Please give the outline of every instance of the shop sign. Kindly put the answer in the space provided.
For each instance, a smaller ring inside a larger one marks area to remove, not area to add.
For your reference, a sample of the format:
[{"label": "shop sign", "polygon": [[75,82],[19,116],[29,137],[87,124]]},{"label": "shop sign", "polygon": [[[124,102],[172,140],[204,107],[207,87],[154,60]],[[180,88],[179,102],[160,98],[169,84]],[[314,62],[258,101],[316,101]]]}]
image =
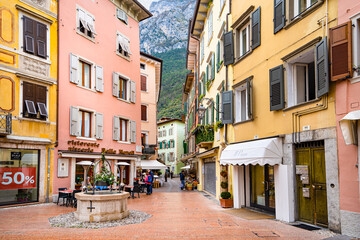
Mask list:
[{"label": "shop sign", "polygon": [[7,168],[0,167],[0,190],[21,189],[36,188],[36,167],[21,167],[11,168],[5,167]]},{"label": "shop sign", "polygon": [[[70,140],[66,143],[71,146],[68,147],[68,151],[79,152],[94,152],[94,148],[98,148],[100,144],[96,143],[91,143],[75,140]],[[109,149],[103,148],[101,150],[102,153],[112,154],[116,154],[133,155],[136,153],[133,151],[126,151],[119,149],[118,151],[114,149],[110,148]]]},{"label": "shop sign", "polygon": [[11,160],[21,160],[21,152],[11,152]]}]

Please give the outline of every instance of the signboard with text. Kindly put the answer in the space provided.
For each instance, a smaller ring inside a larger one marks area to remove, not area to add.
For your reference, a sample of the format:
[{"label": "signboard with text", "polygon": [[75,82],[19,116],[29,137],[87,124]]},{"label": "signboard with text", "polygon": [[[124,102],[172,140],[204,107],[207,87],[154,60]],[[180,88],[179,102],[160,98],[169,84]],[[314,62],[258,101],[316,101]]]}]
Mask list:
[{"label": "signboard with text", "polygon": [[4,167],[0,167],[0,190],[21,189],[36,188],[36,167],[18,167],[12,168]]}]

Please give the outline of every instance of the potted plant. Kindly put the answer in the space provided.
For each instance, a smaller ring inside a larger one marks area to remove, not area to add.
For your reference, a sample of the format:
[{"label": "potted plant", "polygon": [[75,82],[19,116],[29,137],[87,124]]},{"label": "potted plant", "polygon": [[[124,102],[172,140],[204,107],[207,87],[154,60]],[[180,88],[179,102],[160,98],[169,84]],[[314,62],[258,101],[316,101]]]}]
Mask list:
[{"label": "potted plant", "polygon": [[110,186],[114,184],[115,178],[114,174],[109,170],[106,168],[105,163],[105,157],[103,153],[102,158],[102,165],[99,173],[95,175],[95,185],[97,186],[101,186],[105,187],[106,186]]},{"label": "potted plant", "polygon": [[226,182],[221,182],[221,188],[226,189],[228,188],[228,183]]},{"label": "potted plant", "polygon": [[221,170],[220,175],[225,178],[227,177],[227,171],[225,170]]},{"label": "potted plant", "polygon": [[221,197],[220,201],[221,207],[226,208],[232,208],[233,206],[233,199],[231,199],[231,193],[226,191],[221,193]]},{"label": "potted plant", "polygon": [[214,131],[218,131],[217,130],[222,128],[223,126],[224,128],[224,125],[221,121],[217,121],[214,126]]}]

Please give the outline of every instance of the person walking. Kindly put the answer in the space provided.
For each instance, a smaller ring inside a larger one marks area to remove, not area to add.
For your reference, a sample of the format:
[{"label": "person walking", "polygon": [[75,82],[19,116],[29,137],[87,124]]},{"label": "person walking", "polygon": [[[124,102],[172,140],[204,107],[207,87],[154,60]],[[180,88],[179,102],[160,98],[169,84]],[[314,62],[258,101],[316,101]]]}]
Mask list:
[{"label": "person walking", "polygon": [[152,194],[152,190],[154,179],[154,174],[151,169],[150,171],[149,169],[149,173],[151,176],[151,183],[150,194]]},{"label": "person walking", "polygon": [[184,170],[182,170],[180,174],[181,189],[181,190],[185,190],[185,177]]},{"label": "person walking", "polygon": [[165,182],[167,182],[168,172],[168,170],[165,170],[164,179],[165,177]]},{"label": "person walking", "polygon": [[150,195],[152,192],[152,178],[150,174],[150,172],[149,170],[147,177],[146,175],[145,181],[147,189],[147,193],[145,194]]}]

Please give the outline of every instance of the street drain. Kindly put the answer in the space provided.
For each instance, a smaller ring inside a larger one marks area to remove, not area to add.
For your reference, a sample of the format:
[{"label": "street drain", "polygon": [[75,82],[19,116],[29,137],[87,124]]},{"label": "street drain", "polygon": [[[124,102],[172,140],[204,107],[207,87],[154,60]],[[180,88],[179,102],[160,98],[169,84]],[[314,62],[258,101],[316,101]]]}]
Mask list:
[{"label": "street drain", "polygon": [[251,231],[258,237],[264,238],[267,237],[281,237],[275,233],[271,231]]}]

